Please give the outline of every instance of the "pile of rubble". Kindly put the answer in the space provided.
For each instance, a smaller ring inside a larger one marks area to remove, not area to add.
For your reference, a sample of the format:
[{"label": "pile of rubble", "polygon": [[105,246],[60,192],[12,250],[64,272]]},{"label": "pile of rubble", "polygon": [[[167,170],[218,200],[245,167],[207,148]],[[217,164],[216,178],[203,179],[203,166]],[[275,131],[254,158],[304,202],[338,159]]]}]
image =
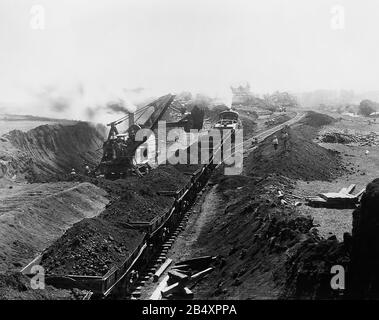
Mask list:
[{"label": "pile of rubble", "polygon": [[374,132],[370,132],[369,134],[365,134],[356,132],[351,132],[344,130],[346,131],[328,131],[322,132],[318,138],[319,142],[330,143],[350,144],[352,143],[357,144],[361,146],[375,146],[379,145],[379,135]]}]

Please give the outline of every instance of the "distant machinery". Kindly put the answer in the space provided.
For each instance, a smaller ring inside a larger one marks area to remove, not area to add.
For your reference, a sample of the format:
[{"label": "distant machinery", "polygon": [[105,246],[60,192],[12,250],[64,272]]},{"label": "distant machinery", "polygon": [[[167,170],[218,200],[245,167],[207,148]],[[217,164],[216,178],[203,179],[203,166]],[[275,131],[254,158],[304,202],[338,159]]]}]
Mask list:
[{"label": "distant machinery", "polygon": [[232,105],[240,105],[238,104],[244,105],[248,104],[250,102],[252,95],[250,91],[250,86],[248,82],[243,82],[245,83],[240,83],[239,85],[231,86],[231,89],[233,94],[232,101]]},{"label": "distant machinery", "polygon": [[230,130],[231,135],[232,139],[234,139],[235,133],[236,130],[242,128],[242,123],[239,117],[239,113],[237,111],[231,110],[227,110],[220,113],[218,121],[215,123],[214,127],[215,129],[219,129],[223,134],[226,130]]},{"label": "distant machinery", "polygon": [[[107,178],[118,178],[127,175],[135,174],[140,176],[147,173],[150,169],[148,163],[138,164],[135,159],[135,155],[137,150],[143,143],[147,141],[149,137],[145,137],[142,141],[135,141],[136,133],[142,128],[154,131],[158,126],[158,121],[160,121],[170,106],[179,113],[183,111],[172,105],[176,96],[169,94],[163,96],[142,108],[106,125],[110,127],[110,129],[107,140],[103,143],[103,156],[95,172],[103,175]],[[204,111],[195,106],[191,112],[187,112],[178,122],[166,122],[166,128],[179,127],[183,127],[186,132],[192,129],[201,129],[203,125]],[[120,134],[116,126],[128,120],[129,124],[127,131]],[[135,123],[150,110],[154,110],[142,124]]]}]

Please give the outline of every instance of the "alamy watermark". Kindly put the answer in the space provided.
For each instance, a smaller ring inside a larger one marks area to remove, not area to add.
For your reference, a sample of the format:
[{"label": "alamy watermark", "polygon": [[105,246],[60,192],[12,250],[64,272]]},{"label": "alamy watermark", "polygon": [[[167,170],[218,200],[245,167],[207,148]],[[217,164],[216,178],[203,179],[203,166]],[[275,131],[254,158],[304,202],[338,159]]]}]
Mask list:
[{"label": "alamy watermark", "polygon": [[35,290],[40,289],[42,290],[45,289],[45,270],[43,266],[39,265],[35,265],[30,269],[32,275],[33,273],[33,276],[30,281],[31,288]]},{"label": "alamy watermark", "polygon": [[345,270],[343,266],[341,265],[333,265],[331,269],[331,274],[333,274],[333,275],[330,282],[331,288],[334,290],[345,290]]},{"label": "alamy watermark", "polygon": [[169,163],[173,165],[180,164],[208,164],[211,162],[216,165],[225,164],[224,175],[236,175],[242,173],[243,165],[243,129],[222,129],[200,130],[192,129],[187,133],[181,128],[172,129],[167,132],[166,124],[163,120],[158,123],[157,138],[153,131],[149,129],[141,129],[136,132],[135,137],[135,141],[144,141],[142,145],[136,151],[135,158],[137,163],[148,163],[153,166]]}]

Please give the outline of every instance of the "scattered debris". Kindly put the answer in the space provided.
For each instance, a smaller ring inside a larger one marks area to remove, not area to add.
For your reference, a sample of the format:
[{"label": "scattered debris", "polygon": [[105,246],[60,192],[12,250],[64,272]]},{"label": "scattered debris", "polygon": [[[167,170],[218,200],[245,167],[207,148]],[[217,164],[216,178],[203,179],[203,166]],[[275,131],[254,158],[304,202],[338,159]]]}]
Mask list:
[{"label": "scattered debris", "polygon": [[343,209],[355,208],[359,201],[359,197],[361,196],[365,189],[364,187],[361,191],[354,195],[352,193],[357,185],[353,184],[346,188],[343,188],[338,192],[322,193],[315,197],[310,197],[306,198],[307,203],[309,206],[318,207],[336,208]]},{"label": "scattered debris", "polygon": [[[218,257],[214,256],[204,256],[183,261],[176,263],[168,273],[168,277],[163,279],[164,285],[160,283],[159,288],[162,297],[169,299],[173,299],[184,298],[188,299],[192,298],[194,294],[190,289],[193,289],[198,282],[215,269],[209,265],[218,262]],[[160,272],[159,277],[171,262],[169,258],[156,273]],[[158,298],[158,294],[154,292],[152,299]]]},{"label": "scattered debris", "polygon": [[379,136],[376,132],[372,132],[368,134],[363,134],[358,132],[354,132],[346,130],[342,131],[328,131],[321,132],[318,138],[319,142],[329,143],[352,144],[357,144],[361,146],[379,146]]}]

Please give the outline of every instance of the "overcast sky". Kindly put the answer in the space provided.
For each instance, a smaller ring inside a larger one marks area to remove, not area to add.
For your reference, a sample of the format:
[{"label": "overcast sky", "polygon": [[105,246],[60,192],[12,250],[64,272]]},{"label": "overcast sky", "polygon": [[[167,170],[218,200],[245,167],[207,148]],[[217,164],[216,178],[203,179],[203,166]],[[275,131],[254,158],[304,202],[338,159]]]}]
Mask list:
[{"label": "overcast sky", "polygon": [[[0,103],[28,106],[34,103],[47,92],[59,91],[59,95],[73,95],[85,92],[86,104],[105,101],[109,95],[116,96],[121,88],[145,87],[158,94],[183,90],[202,91],[206,93],[226,95],[230,84],[245,80],[249,81],[253,92],[281,90],[299,91],[319,89],[352,89],[359,91],[378,89],[379,65],[379,0],[306,0],[58,0],[0,0]],[[31,10],[34,5],[42,5],[45,10],[45,24],[43,29],[32,29],[31,20],[35,16]],[[344,7],[345,23],[343,29],[333,29],[330,22],[334,15],[331,11],[336,4]],[[32,96],[37,96],[37,100],[33,102]]]}]

